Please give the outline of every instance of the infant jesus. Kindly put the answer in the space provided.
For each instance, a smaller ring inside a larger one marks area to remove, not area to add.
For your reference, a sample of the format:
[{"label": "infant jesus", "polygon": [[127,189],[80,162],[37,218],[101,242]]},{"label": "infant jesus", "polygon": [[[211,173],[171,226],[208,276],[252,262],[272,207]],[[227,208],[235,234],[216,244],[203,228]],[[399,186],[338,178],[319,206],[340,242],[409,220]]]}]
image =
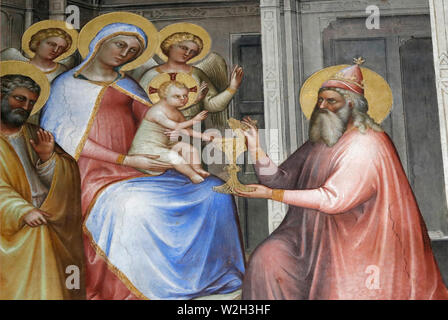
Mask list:
[{"label": "infant jesus", "polygon": [[[145,154],[158,155],[159,158],[150,160],[157,164],[171,164],[174,169],[188,177],[194,183],[202,183],[210,174],[201,167],[201,161],[199,151],[188,143],[175,141],[171,141],[169,137],[169,131],[181,133],[207,141],[211,141],[212,137],[190,129],[194,124],[207,118],[207,111],[203,111],[190,120],[186,120],[182,113],[178,110],[185,106],[188,102],[188,96],[189,90],[183,83],[176,81],[167,81],[160,86],[158,92],[160,101],[155,104],[148,110],[137,131],[128,154]],[[161,174],[161,172],[154,172],[145,170],[140,171],[153,175]]]}]

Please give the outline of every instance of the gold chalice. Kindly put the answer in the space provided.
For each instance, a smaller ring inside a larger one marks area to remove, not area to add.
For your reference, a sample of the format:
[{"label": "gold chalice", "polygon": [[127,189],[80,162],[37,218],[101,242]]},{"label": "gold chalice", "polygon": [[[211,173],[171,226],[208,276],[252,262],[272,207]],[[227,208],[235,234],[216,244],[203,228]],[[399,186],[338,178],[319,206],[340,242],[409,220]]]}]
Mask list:
[{"label": "gold chalice", "polygon": [[[228,138],[215,138],[213,142],[225,155],[230,162],[230,164],[224,167],[230,177],[225,184],[213,188],[214,191],[227,194],[238,194],[235,190],[237,188],[242,191],[249,192],[254,191],[255,188],[244,185],[238,179],[237,174],[241,169],[236,163],[238,156],[247,151],[246,143],[245,142],[246,138],[243,132],[246,128],[246,126],[238,120],[231,118],[227,121],[234,133],[236,137]],[[252,122],[255,126],[256,121]]]}]

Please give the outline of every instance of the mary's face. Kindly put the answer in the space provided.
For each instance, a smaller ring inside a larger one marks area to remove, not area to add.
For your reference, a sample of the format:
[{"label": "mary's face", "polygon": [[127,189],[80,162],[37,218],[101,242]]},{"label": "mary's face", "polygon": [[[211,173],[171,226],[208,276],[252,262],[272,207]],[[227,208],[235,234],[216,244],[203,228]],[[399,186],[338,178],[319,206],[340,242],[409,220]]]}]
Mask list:
[{"label": "mary's face", "polygon": [[100,62],[111,67],[117,67],[122,65],[134,59],[138,56],[142,49],[139,41],[134,36],[130,36],[120,35],[106,41],[101,47],[96,57]]},{"label": "mary's face", "polygon": [[36,51],[36,55],[43,59],[52,60],[56,59],[58,57],[67,50],[67,43],[65,39],[58,37],[50,37],[41,41],[38,46]]},{"label": "mary's face", "polygon": [[194,57],[199,54],[199,47],[195,42],[191,41],[183,41],[178,43],[171,46],[169,50],[169,56],[168,56],[170,60],[180,63],[185,63],[187,62]]}]

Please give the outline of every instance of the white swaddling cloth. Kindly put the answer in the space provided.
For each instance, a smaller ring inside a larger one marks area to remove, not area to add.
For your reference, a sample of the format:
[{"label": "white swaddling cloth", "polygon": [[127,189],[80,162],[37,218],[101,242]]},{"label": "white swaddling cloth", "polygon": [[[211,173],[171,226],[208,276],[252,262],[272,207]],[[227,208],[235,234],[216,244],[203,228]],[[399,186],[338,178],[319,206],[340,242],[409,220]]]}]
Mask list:
[{"label": "white swaddling cloth", "polygon": [[[179,153],[171,150],[172,146],[178,142],[176,141],[170,141],[169,137],[165,135],[166,128],[156,123],[143,119],[137,131],[130,149],[128,153],[130,155],[134,155],[138,154],[142,155],[146,154],[153,155],[159,155],[159,159],[150,159],[155,164],[170,164],[174,165],[181,164],[185,164],[186,162]],[[139,170],[145,173],[153,175],[159,175],[163,173],[159,171]]]}]

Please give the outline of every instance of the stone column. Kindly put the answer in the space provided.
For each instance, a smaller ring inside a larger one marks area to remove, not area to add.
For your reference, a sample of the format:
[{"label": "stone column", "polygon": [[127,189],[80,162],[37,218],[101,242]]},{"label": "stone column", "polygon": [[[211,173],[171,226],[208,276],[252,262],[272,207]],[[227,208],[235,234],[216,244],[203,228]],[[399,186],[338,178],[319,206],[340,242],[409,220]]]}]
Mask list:
[{"label": "stone column", "polygon": [[[440,126],[441,142],[443,161],[446,198],[448,202],[448,0],[429,0],[431,21],[431,25],[434,59],[435,74],[439,112]],[[444,214],[443,221],[444,233],[447,234],[448,228],[448,215]]]},{"label": "stone column", "polygon": [[65,9],[67,5],[66,0],[49,0],[49,19],[54,20],[59,20],[64,21],[66,17],[65,14]]},{"label": "stone column", "polygon": [[33,23],[33,0],[26,0],[25,19],[25,23],[24,30],[28,29]]},{"label": "stone column", "polygon": [[287,109],[286,108],[287,118],[286,139],[287,141],[288,155],[292,154],[303,143],[301,117],[301,110],[299,104],[299,99],[300,87],[302,83],[302,64],[301,31],[300,14],[297,10],[298,0],[284,0],[284,33],[285,37],[284,42],[285,57],[284,66],[284,75]]},{"label": "stone column", "polygon": [[[282,39],[280,7],[280,0],[260,0],[260,7],[261,24],[262,40],[263,71],[264,93],[264,113],[266,128],[266,150],[272,160],[279,165],[285,158],[286,152],[284,135],[288,132],[284,127],[285,105],[283,94],[283,78]],[[269,232],[271,232],[280,224],[284,217],[286,210],[286,206],[278,202],[272,201],[268,201],[268,210]]]}]

